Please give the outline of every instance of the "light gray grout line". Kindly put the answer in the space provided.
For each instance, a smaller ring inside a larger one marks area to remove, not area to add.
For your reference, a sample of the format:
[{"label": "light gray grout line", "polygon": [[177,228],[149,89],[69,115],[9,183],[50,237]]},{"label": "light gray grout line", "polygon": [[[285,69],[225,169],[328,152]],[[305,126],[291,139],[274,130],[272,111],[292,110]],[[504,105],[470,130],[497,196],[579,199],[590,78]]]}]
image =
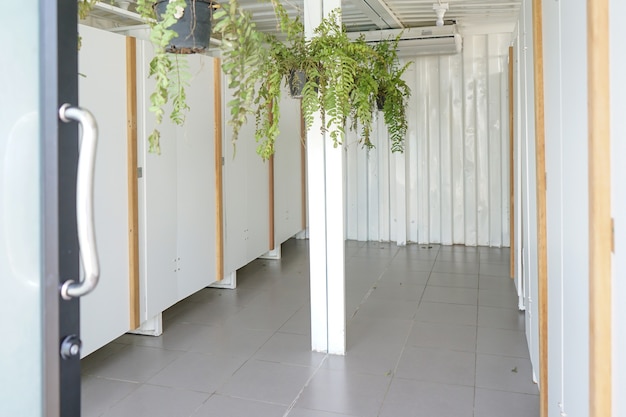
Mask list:
[{"label": "light gray grout line", "polygon": [[324,357],[320,363],[315,370],[307,380],[296,396],[283,415],[283,417],[287,417],[295,406],[300,397],[309,384],[321,368],[328,358],[329,354],[327,352]]}]

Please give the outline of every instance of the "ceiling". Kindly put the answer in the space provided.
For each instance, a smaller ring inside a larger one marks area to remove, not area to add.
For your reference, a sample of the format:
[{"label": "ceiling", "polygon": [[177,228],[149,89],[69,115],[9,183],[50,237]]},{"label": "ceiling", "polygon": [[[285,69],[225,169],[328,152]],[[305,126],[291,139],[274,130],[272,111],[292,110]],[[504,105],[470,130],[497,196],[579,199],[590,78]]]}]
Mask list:
[{"label": "ceiling", "polygon": [[[433,7],[440,0],[342,0],[342,18],[349,32],[382,29],[395,29],[435,25],[436,16]],[[447,0],[448,8],[444,18],[446,24],[457,23],[460,27],[469,26],[505,25],[513,30],[518,19],[522,0]],[[265,31],[271,32],[276,30],[276,21],[271,4],[267,1],[259,0],[239,0],[241,6],[252,13],[259,29]],[[142,23],[134,12],[134,5],[132,0],[128,11],[102,3],[93,13],[94,17],[110,21],[116,26],[130,26]],[[303,0],[281,0],[291,15],[303,14]]]}]

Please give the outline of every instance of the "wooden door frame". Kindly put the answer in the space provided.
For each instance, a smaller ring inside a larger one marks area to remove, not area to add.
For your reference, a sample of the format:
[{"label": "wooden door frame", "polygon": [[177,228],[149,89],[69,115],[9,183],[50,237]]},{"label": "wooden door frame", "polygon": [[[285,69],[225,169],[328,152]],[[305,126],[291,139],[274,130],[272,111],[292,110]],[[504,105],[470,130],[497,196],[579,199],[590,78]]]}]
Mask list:
[{"label": "wooden door frame", "polygon": [[140,289],[139,266],[138,197],[138,181],[137,118],[137,72],[136,39],[132,37],[126,37],[126,79],[127,87],[126,91],[127,105],[127,167],[128,189],[128,215],[129,249],[129,290],[130,314],[129,331],[139,328],[141,323],[140,316]]},{"label": "wooden door frame", "polygon": [[537,217],[538,297],[539,346],[540,417],[548,417],[548,287],[547,258],[547,226],[546,203],[546,176],[544,90],[543,59],[543,25],[542,4],[541,0],[532,0],[532,18],[534,61],[534,87],[535,109],[535,138]]},{"label": "wooden door frame", "polygon": [[612,417],[612,330],[611,257],[613,237],[611,214],[610,125],[609,18],[609,0],[587,0],[588,42],[587,46],[588,92],[588,112],[589,204],[589,362],[590,417]]},{"label": "wooden door frame", "polygon": [[222,281],[224,277],[224,229],[223,198],[223,149],[222,142],[223,138],[222,125],[222,85],[221,76],[222,72],[221,65],[221,59],[213,58],[214,100],[214,154],[215,176],[215,206],[216,224],[215,239],[216,281]]},{"label": "wooden door frame", "polygon": [[515,224],[515,172],[514,141],[515,136],[514,127],[514,49],[512,45],[509,48],[508,68],[509,120],[509,162],[510,206],[509,219],[510,241],[510,277],[513,279],[515,275]]}]

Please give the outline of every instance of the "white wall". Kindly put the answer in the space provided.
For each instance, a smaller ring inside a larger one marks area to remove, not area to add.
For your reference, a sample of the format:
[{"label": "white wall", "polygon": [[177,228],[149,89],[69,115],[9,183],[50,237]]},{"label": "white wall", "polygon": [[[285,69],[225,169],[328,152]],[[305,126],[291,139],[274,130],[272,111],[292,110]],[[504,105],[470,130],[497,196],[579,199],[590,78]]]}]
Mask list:
[{"label": "white wall", "polygon": [[610,43],[611,65],[610,69],[611,103],[611,162],[612,176],[611,180],[612,192],[612,212],[615,228],[615,251],[613,257],[613,332],[613,416],[621,416],[626,415],[626,400],[623,395],[626,391],[626,301],[626,251],[626,189],[623,184],[626,177],[626,165],[623,158],[626,153],[626,124],[625,120],[626,110],[626,45],[626,27],[620,18],[626,15],[626,3],[622,0],[610,0]]},{"label": "white wall", "polygon": [[416,57],[404,76],[412,91],[408,110],[409,122],[405,153],[401,155],[391,155],[384,123],[380,120],[373,134],[374,150],[362,151],[353,132],[347,136],[347,212],[346,231],[348,239],[430,243],[499,246],[509,246],[509,220],[508,77],[508,50],[511,34],[465,35],[462,55],[435,57]]}]

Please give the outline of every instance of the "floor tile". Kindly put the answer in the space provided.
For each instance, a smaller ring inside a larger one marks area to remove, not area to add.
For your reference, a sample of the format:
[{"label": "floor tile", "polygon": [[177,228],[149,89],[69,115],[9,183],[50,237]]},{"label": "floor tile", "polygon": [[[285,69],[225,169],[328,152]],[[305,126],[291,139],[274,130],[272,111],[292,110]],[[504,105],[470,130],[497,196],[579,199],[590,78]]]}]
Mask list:
[{"label": "floor tile", "polygon": [[170,350],[176,350],[187,351],[205,335],[211,331],[207,326],[177,321],[167,326],[161,336],[156,337],[152,336],[128,334],[124,336],[124,340],[131,344],[139,346],[145,346]]},{"label": "floor tile", "polygon": [[225,326],[259,330],[266,330],[274,332],[278,330],[283,325],[297,312],[299,308],[289,307],[283,307],[279,305],[267,305],[265,306],[254,306],[246,307],[234,315],[230,317],[223,323]]},{"label": "floor tile", "polygon": [[477,333],[477,352],[482,353],[506,356],[511,356],[525,358],[529,358],[529,354],[526,342],[526,337],[524,332],[514,330],[489,328],[479,327]]},{"label": "floor tile", "polygon": [[139,383],[133,383],[94,377],[92,376],[84,376],[82,379],[81,395],[82,417],[95,417],[99,416],[139,387]]},{"label": "floor tile", "polygon": [[244,308],[246,308],[239,305],[226,303],[225,305],[208,303],[204,304],[194,302],[192,308],[185,309],[175,316],[177,323],[184,323],[208,326],[211,325],[219,325],[236,314]]},{"label": "floor tile", "polygon": [[480,251],[480,247],[474,246],[468,246],[460,245],[456,244],[458,245],[440,245],[439,247],[439,251],[442,252],[451,252],[472,253],[479,253]]},{"label": "floor tile", "polygon": [[262,346],[252,358],[259,360],[288,364],[308,366],[315,367],[319,366],[326,355],[321,353],[311,351],[311,341],[309,336],[290,333],[283,333],[277,332]]},{"label": "floor tile", "polygon": [[383,376],[389,376],[393,374],[401,355],[404,345],[402,344],[392,344],[382,341],[377,342],[373,342],[349,348],[345,355],[329,355],[323,364],[323,368],[339,371],[343,371],[358,374],[367,374]]},{"label": "floor tile", "polygon": [[403,248],[405,249],[400,249],[394,258],[391,264],[398,262],[402,262],[403,260],[422,261],[428,261],[432,263],[437,259],[439,251],[435,250],[413,250],[408,247]]},{"label": "floor tile", "polygon": [[437,256],[437,261],[453,262],[464,263],[479,263],[479,255],[477,252],[455,251],[450,251],[440,250]]},{"label": "floor tile", "polygon": [[479,263],[462,263],[441,261],[437,261],[434,265],[432,271],[435,272],[451,273],[464,274],[477,274],[479,271]]},{"label": "floor tile", "polygon": [[476,327],[469,325],[461,325],[442,323],[436,323],[420,322],[416,321],[413,326],[406,345],[419,347],[438,348],[471,352],[475,352],[476,346]]},{"label": "floor tile", "polygon": [[425,302],[421,302],[418,308],[415,318],[416,321],[469,325],[476,325],[477,319],[477,306],[454,304],[439,303]]},{"label": "floor tile", "polygon": [[248,329],[240,327],[222,325],[224,326],[214,326],[208,327],[206,332],[199,333],[198,337],[188,350],[193,352],[219,354],[246,357],[250,357],[273,335],[274,331],[264,330]]},{"label": "floor tile", "polygon": [[448,303],[457,304],[478,305],[478,290],[469,288],[447,287],[432,286],[428,285],[425,290],[421,301],[428,302]]},{"label": "floor tile", "polygon": [[[449,385],[395,378],[391,385],[380,413],[378,417],[473,417],[474,387],[455,385]],[[499,417],[508,415],[503,414]]]},{"label": "floor tile", "polygon": [[479,296],[478,301],[479,305],[484,306],[518,309],[518,297],[514,291],[497,289],[498,290],[486,289],[480,289],[480,280],[479,278]]},{"label": "floor tile", "polygon": [[131,343],[127,338],[128,334],[123,336],[93,352],[81,360],[81,374],[87,374],[91,373],[91,369],[99,365],[113,355],[123,350],[128,348]]},{"label": "floor tile", "polygon": [[83,416],[105,416],[230,417],[412,417],[536,417],[538,400],[532,379],[524,330],[524,313],[518,311],[514,283],[507,277],[509,249],[411,244],[400,248],[390,243],[346,241],[347,354],[343,356],[318,354],[310,351],[310,327],[308,241],[291,240],[283,245],[283,260],[257,260],[238,271],[237,290],[205,288],[165,311],[165,333],[160,337],[125,335],[83,359]]},{"label": "floor tile", "polygon": [[296,403],[296,407],[308,409],[326,411],[363,417],[376,417],[390,382],[390,377],[384,376],[366,375],[322,369],[320,369],[304,390]]},{"label": "floor tile", "polygon": [[371,295],[368,300],[360,306],[356,317],[369,317],[383,319],[399,319],[406,320],[413,319],[418,309],[418,302],[415,300],[394,300],[391,302],[387,299],[381,299]]},{"label": "floor tile", "polygon": [[475,374],[475,353],[448,350],[444,349],[422,348],[408,346],[403,352],[395,375],[400,378],[459,385],[474,386]]},{"label": "floor tile", "polygon": [[190,391],[178,390],[174,390],[167,388],[148,385],[143,385],[136,390],[116,405],[103,414],[103,417],[136,417],[140,416],[161,417],[187,417],[192,415],[208,398],[208,394]]},{"label": "floor tile", "polygon": [[477,274],[457,274],[438,272],[432,272],[428,281],[429,286],[457,287],[466,288],[472,288],[477,289],[479,281]]},{"label": "floor tile", "polygon": [[298,310],[279,330],[280,332],[291,333],[306,335],[310,335],[311,317],[311,312],[310,307],[308,304]]},{"label": "floor tile", "polygon": [[309,410],[301,408],[294,408],[289,412],[288,417],[359,417],[359,416],[344,414],[338,414],[336,413],[317,410]]},{"label": "floor tile", "polygon": [[525,331],[525,321],[524,312],[514,309],[503,308],[484,306],[479,306],[478,311],[478,327],[485,327],[507,329],[521,331]]},{"label": "floor tile", "polygon": [[397,344],[404,345],[411,330],[413,324],[412,320],[374,318],[370,317],[357,317],[348,322],[346,335],[348,349],[358,348],[370,344],[375,344],[383,341],[390,344]]},{"label": "floor tile", "polygon": [[478,388],[476,388],[475,411],[474,417],[535,417],[540,415],[539,400],[539,396],[499,391],[495,391]]},{"label": "floor tile", "polygon": [[484,248],[492,250],[485,250],[481,247],[480,254],[480,262],[483,263],[509,264],[510,260],[510,252],[507,248],[506,250],[501,249],[489,248]]},{"label": "floor tile", "polygon": [[538,386],[532,382],[532,371],[530,361],[522,358],[478,354],[476,364],[476,387],[530,394],[538,394]]},{"label": "floor tile", "polygon": [[496,264],[485,263],[481,263],[479,271],[480,275],[486,275],[502,277],[509,278],[510,280],[510,268],[508,263]]},{"label": "floor tile", "polygon": [[373,286],[373,290],[370,295],[374,299],[378,298],[392,301],[396,300],[399,301],[418,301],[421,299],[425,286],[416,284],[399,282],[400,281],[381,280]]},{"label": "floor tile", "polygon": [[428,281],[430,274],[430,269],[423,271],[410,271],[405,269],[399,268],[394,268],[393,266],[388,269],[381,275],[380,282],[388,281],[399,282],[410,284],[419,285],[426,285]]},{"label": "floor tile", "polygon": [[285,405],[290,405],[314,371],[313,368],[255,360],[250,360],[245,364],[218,390],[218,394]]},{"label": "floor tile", "polygon": [[183,354],[182,352],[171,351],[147,347],[130,345],[128,348],[108,357],[106,360],[84,370],[86,373],[97,376],[114,379],[132,382],[145,382]]},{"label": "floor tile", "polygon": [[425,272],[429,272],[433,269],[434,261],[432,260],[405,258],[393,259],[395,260],[389,265],[389,270],[398,271]]},{"label": "floor tile", "polygon": [[218,395],[211,396],[191,417],[283,417],[288,407],[282,405],[278,405],[255,401]]},{"label": "floor tile", "polygon": [[479,289],[484,290],[505,291],[509,293],[516,294],[515,284],[513,280],[507,276],[498,276],[480,275],[479,280]]},{"label": "floor tile", "polygon": [[243,364],[248,359],[239,357],[188,352],[183,355],[162,370],[147,382],[150,384],[190,390],[209,393],[213,393],[229,379]]}]

